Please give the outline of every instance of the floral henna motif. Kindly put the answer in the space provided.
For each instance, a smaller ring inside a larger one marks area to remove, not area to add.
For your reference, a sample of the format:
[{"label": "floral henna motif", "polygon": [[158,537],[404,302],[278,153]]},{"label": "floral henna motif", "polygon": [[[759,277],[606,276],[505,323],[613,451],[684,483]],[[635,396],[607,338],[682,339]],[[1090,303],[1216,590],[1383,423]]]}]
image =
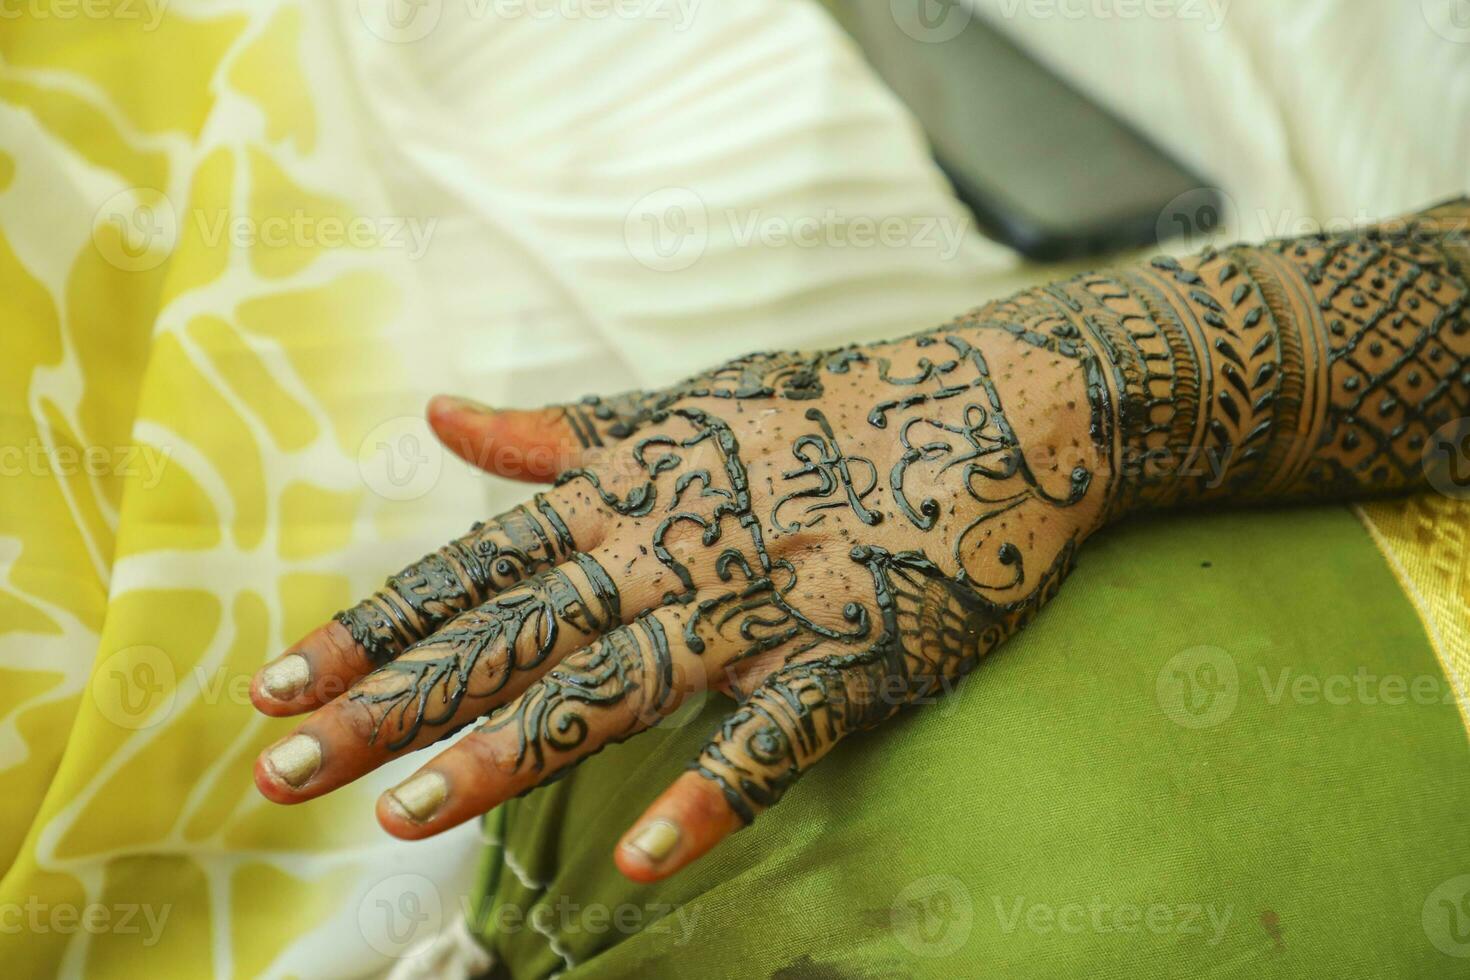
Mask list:
[{"label": "floral henna motif", "polygon": [[664,627],[654,617],[642,617],[631,626],[609,632],[585,653],[576,655],[548,673],[547,677],[511,710],[494,716],[481,727],[484,733],[514,729],[517,739],[515,766],[528,762],[536,772],[546,772],[548,758],[577,750],[591,734],[586,714],[620,710],[628,720],[620,730],[602,737],[611,742],[635,733],[660,717],[666,706],[680,698],[674,687],[673,659]]},{"label": "floral henna motif", "polygon": [[[774,500],[767,521],[756,511],[747,461],[731,423],[687,402],[649,417],[649,425],[687,433],[658,432],[635,442],[629,452],[645,473],[641,481],[614,493],[589,471],[571,474],[566,483],[582,483],[620,513],[649,517],[651,554],[684,588],[665,596],[665,604],[684,608],[676,650],[697,656],[718,644],[726,668],[775,650],[786,665],[751,697],[728,731],[765,719],[746,739],[746,748],[786,774],[763,780],[710,748],[695,768],[721,784],[735,811],[748,816],[779,794],[805,759],[846,731],[870,726],[909,704],[945,689],[1034,616],[1072,566],[1076,541],[1068,539],[1040,578],[1015,602],[992,602],[957,559],[948,573],[919,550],[893,554],[876,544],[856,544],[844,558],[866,571],[854,581],[870,583],[834,616],[799,597],[800,567],[774,551],[767,534],[788,529],[777,513],[794,500],[852,515],[860,527],[876,526],[882,515],[864,505],[880,470],[864,458],[858,466],[872,478],[859,485],[851,476],[857,459],[842,452],[825,414],[813,409],[803,415],[822,431],[795,438],[792,453],[808,464],[783,476],[799,485]],[[929,445],[928,461],[970,495],[968,527],[978,526],[1028,499],[1065,509],[1078,502],[1092,482],[1087,470],[1073,472],[1067,495],[1050,494],[1031,471],[982,354],[958,335],[917,341],[919,351],[936,346],[954,355],[937,361],[920,356],[917,371],[898,378],[885,361],[876,370],[904,394],[876,405],[867,417],[899,431],[926,420],[956,445]],[[541,772],[554,768],[597,732],[598,745],[628,733],[630,700],[640,728],[671,699],[665,679],[671,672],[670,638],[656,620],[613,633],[551,672],[528,695],[484,725],[484,733],[515,731],[517,763]],[[668,544],[670,536],[688,526],[709,554],[713,576],[700,576]],[[779,705],[818,726],[785,733],[774,719]],[[1026,575],[1016,545],[1006,545],[998,561],[1013,568],[1016,586]],[[921,531],[935,526],[914,517],[939,506],[901,508]],[[952,400],[961,424],[933,414]],[[888,491],[899,500],[902,480],[890,478]],[[942,476],[928,473],[926,486],[935,486]]]},{"label": "floral henna motif", "polygon": [[1464,246],[1468,207],[1461,201],[1401,225],[1215,250],[1185,260],[1156,259],[1146,267],[1113,275],[1086,275],[1046,291],[1075,316],[1099,346],[1117,402],[1119,480],[1113,498],[1113,512],[1222,500],[1340,499],[1411,489],[1423,483],[1421,454],[1431,432],[1466,412],[1470,347]]},{"label": "floral henna motif", "polygon": [[385,728],[392,732],[386,747],[393,752],[414,742],[425,725],[440,726],[452,721],[465,699],[488,699],[500,692],[516,670],[534,669],[550,657],[563,630],[571,629],[589,642],[621,621],[621,594],[604,568],[588,555],[578,554],[571,559],[586,581],[585,593],[561,568],[540,572],[477,609],[459,616],[433,636],[384,666],[371,686],[353,692],[350,697],[373,708],[376,725],[373,738],[381,737]]}]

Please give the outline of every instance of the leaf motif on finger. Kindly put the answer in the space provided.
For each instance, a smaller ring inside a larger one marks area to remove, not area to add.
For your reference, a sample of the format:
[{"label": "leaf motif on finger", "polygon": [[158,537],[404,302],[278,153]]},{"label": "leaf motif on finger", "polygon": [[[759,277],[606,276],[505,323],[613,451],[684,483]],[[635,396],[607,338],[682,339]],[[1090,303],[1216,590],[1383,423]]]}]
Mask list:
[{"label": "leaf motif on finger", "polygon": [[573,754],[537,785],[543,784],[586,756],[578,752],[594,735],[599,746],[635,733],[661,714],[675,697],[673,658],[663,624],[654,616],[643,616],[632,625],[611,631],[588,649],[550,671],[510,707],[491,716],[479,729],[483,737],[513,730],[517,741],[515,768],[528,764],[538,774],[546,771],[548,760]]},{"label": "leaf motif on finger", "polygon": [[[436,727],[452,723],[466,699],[484,700],[498,695],[516,671],[533,670],[549,657],[567,628],[581,636],[591,638],[621,621],[620,594],[610,575],[590,556],[579,554],[572,559],[588,582],[590,598],[559,568],[539,574],[458,620],[404,656],[382,667],[349,697],[373,708],[376,714],[375,740],[386,728],[395,733],[386,747],[394,752],[414,743],[425,726]],[[423,657],[423,652],[443,650],[441,656]]]}]

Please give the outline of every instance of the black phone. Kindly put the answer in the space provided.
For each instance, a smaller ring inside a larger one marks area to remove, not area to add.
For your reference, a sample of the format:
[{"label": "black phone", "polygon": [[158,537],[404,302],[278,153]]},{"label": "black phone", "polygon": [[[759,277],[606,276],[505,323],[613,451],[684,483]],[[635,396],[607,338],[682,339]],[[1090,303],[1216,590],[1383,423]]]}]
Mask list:
[{"label": "black phone", "polygon": [[1204,235],[1215,231],[1223,211],[1221,192],[1030,56],[960,0],[843,0],[830,8],[863,49],[879,75],[911,109],[926,132],[937,161],[985,233],[1037,261],[1056,261],[1149,246],[1180,232]]}]

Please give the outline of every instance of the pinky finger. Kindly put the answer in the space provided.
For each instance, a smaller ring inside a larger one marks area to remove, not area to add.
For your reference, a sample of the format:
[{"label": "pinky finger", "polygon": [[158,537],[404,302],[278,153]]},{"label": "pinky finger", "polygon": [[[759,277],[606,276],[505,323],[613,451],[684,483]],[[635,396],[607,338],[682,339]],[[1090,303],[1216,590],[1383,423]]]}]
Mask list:
[{"label": "pinky finger", "polygon": [[749,824],[761,812],[775,804],[790,786],[849,732],[871,725],[887,713],[875,695],[879,688],[878,666],[823,661],[792,664],[772,674],[723,724],[690,767],[647,810],[616,847],[615,860],[620,870],[633,881],[650,882],[665,878],[698,859],[733,832]]}]

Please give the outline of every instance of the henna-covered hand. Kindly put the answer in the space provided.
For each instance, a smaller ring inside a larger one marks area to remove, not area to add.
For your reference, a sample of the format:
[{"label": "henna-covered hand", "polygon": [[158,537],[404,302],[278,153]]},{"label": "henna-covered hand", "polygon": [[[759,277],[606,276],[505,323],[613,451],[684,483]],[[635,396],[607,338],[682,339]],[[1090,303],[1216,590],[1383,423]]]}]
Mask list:
[{"label": "henna-covered hand", "polygon": [[769,806],[843,737],[949,688],[1053,597],[1087,537],[1110,520],[1140,509],[1210,501],[1349,497],[1410,490],[1422,483],[1421,452],[1435,429],[1470,412],[1470,255],[1463,237],[1470,203],[1460,201],[1392,227],[1228,249],[1038,288],[981,308],[938,330],[890,343],[825,352],[749,356],[670,389],[531,412],[495,412],[449,398],[435,401],[430,418],[448,446],[471,460],[507,444],[544,461],[531,475],[557,475],[556,486],[390,578],[383,590],[314,632],[256,677],[252,696],[265,714],[315,713],[257,763],[259,789],[279,803],[312,799],[483,718],[477,728],[379,801],[382,825],[403,838],[434,835],[556,777],[605,745],[649,728],[707,685],[740,702],[684,774],[652,804],[616,852],[620,868],[640,881],[672,874]]}]

